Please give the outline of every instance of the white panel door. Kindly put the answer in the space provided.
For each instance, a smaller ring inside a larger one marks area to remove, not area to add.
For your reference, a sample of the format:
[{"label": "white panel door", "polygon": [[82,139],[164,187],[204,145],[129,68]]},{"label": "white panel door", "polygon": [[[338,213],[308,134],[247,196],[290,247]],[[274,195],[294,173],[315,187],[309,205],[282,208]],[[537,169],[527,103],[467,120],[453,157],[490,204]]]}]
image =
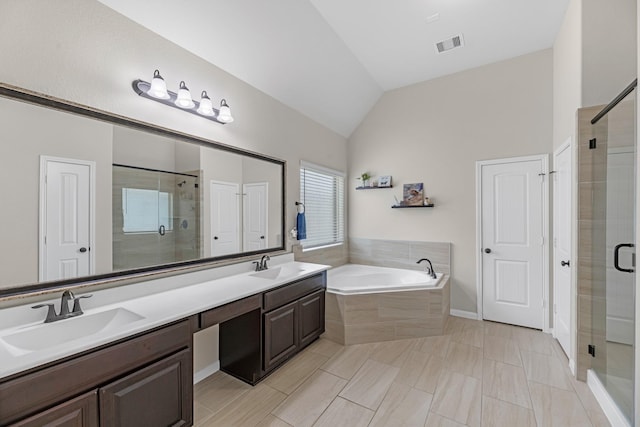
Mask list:
[{"label": "white panel door", "polygon": [[[607,160],[607,203],[606,242],[607,246],[606,257],[606,340],[631,345],[634,341],[634,322],[635,298],[634,291],[635,275],[618,270],[614,266],[614,254],[616,245],[621,244],[634,243],[630,236],[634,236],[634,228],[635,214],[634,210],[635,198],[635,154],[632,148],[613,147],[609,149]],[[624,268],[630,268],[634,266],[633,249],[624,248],[619,251],[619,265]]]},{"label": "white panel door", "polygon": [[543,225],[543,176],[539,176],[543,171],[542,160],[532,160],[482,165],[482,244],[483,254],[482,263],[483,315],[484,319],[541,329],[543,328]]},{"label": "white panel door", "polygon": [[92,274],[91,229],[92,208],[91,203],[92,174],[91,163],[70,160],[43,158],[41,162],[42,174],[41,203],[40,280],[59,280],[85,276]]},{"label": "white panel door", "polygon": [[554,153],[554,169],[553,180],[554,202],[553,248],[554,330],[554,335],[564,350],[569,359],[573,358],[571,352],[571,282],[573,266],[571,264],[572,251],[571,218],[572,186],[572,178],[571,145],[569,144]]},{"label": "white panel door", "polygon": [[239,190],[239,184],[233,183],[215,181],[211,181],[210,197],[211,227],[211,256],[219,256],[236,253],[240,252],[239,227],[240,227]]},{"label": "white panel door", "polygon": [[264,249],[268,246],[268,232],[267,227],[268,221],[267,214],[268,183],[253,183],[243,185],[244,204],[243,202],[243,214],[244,222],[243,226],[244,242],[243,251],[252,251]]}]

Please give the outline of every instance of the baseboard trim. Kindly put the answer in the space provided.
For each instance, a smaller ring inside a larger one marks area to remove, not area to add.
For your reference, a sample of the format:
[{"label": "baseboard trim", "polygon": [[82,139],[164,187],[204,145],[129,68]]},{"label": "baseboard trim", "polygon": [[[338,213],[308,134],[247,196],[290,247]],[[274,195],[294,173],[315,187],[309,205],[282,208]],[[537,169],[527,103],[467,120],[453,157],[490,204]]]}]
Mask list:
[{"label": "baseboard trim", "polygon": [[574,359],[569,359],[569,368],[571,372],[574,376],[575,378],[576,372],[576,367]]},{"label": "baseboard trim", "polygon": [[209,365],[194,373],[194,378],[193,383],[196,384],[203,380],[212,375],[216,372],[220,370],[220,361],[217,361]]},{"label": "baseboard trim", "polygon": [[589,369],[587,373],[587,384],[598,402],[607,418],[613,427],[632,427],[629,423],[618,407],[612,399],[599,379],[593,370]]},{"label": "baseboard trim", "polygon": [[478,316],[476,312],[472,312],[461,310],[454,309],[450,309],[450,315],[452,316],[465,318],[474,320],[478,320]]}]

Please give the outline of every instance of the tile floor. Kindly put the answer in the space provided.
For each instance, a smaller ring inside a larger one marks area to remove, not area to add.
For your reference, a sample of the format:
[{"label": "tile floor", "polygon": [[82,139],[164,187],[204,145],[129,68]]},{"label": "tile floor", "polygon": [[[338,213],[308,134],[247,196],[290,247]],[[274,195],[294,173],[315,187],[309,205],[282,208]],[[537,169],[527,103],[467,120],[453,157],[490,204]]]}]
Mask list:
[{"label": "tile floor", "polygon": [[555,340],[542,332],[501,324],[450,317],[444,336],[345,346],[321,338],[255,387],[251,387],[219,371],[195,386],[195,425],[204,427],[223,426],[327,426],[331,427],[384,426],[469,427],[572,426],[610,426],[586,384],[573,379],[568,371],[566,358]]}]

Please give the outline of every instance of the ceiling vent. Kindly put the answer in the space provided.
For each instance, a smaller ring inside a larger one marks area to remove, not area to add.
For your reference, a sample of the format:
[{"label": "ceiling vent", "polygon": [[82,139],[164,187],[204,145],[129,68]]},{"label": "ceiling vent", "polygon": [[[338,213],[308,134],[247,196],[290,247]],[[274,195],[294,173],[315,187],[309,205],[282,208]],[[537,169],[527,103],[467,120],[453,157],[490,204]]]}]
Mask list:
[{"label": "ceiling vent", "polygon": [[462,34],[459,34],[450,38],[436,43],[436,48],[438,53],[442,53],[456,48],[463,47],[464,43]]}]

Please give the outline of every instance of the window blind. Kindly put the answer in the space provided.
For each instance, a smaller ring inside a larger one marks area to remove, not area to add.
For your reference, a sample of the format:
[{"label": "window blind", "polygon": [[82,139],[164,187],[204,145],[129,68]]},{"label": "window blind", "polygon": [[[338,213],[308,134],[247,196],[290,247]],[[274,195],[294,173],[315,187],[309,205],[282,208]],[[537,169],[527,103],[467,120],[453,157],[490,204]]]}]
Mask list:
[{"label": "window blind", "polygon": [[304,203],[305,209],[307,239],[302,241],[302,247],[309,248],[344,242],[344,175],[340,172],[331,170],[310,164],[302,163],[300,170],[301,201]]}]

